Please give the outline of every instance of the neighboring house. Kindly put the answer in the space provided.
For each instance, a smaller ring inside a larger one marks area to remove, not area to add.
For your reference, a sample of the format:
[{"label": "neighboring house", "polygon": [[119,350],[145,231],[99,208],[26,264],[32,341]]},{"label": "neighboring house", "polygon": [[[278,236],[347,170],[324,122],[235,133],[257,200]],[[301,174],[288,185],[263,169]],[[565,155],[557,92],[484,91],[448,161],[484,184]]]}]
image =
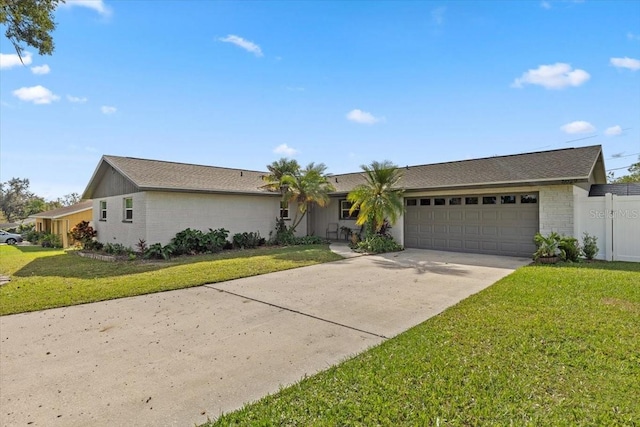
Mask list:
[{"label": "neighboring house", "polygon": [[[276,220],[280,214],[281,193],[264,189],[263,172],[113,156],[103,156],[98,165],[82,197],[93,199],[94,213],[94,222],[98,240],[104,243],[111,242],[133,247],[142,239],[149,244],[159,243],[166,244],[179,232],[187,228],[203,230],[223,228],[230,232],[229,239],[236,233],[247,232],[259,232],[262,237],[268,238],[269,232],[275,229]],[[299,234],[306,235],[306,225],[304,221],[298,228]],[[293,207],[287,211],[294,213]]]},{"label": "neighboring house", "polygon": [[[530,256],[535,250],[532,239],[536,232],[547,233],[554,231],[569,235],[574,235],[574,196],[588,194],[591,184],[605,184],[606,178],[601,146],[593,146],[416,166],[403,167],[401,184],[405,190],[406,211],[392,230],[394,237],[406,247],[519,256]],[[149,244],[159,242],[165,244],[179,231],[188,227],[201,229],[225,227],[232,233],[257,230],[265,237],[273,230],[279,211],[280,194],[264,190],[262,178],[267,172],[260,172],[110,156],[103,156],[83,195],[94,200],[94,217],[99,241],[116,242],[132,247],[142,238]],[[356,231],[355,216],[349,216],[350,205],[346,200],[347,193],[365,180],[360,173],[332,175],[331,182],[336,188],[327,207],[310,209],[307,223],[302,223],[297,232],[324,236],[329,223],[337,223]]]},{"label": "neighboring house", "polygon": [[76,204],[32,215],[29,217],[35,219],[35,230],[39,232],[53,233],[60,237],[63,247],[68,247],[74,243],[68,236],[69,231],[75,227],[79,223],[83,221],[91,222],[93,218],[92,208],[93,202],[90,200]]}]

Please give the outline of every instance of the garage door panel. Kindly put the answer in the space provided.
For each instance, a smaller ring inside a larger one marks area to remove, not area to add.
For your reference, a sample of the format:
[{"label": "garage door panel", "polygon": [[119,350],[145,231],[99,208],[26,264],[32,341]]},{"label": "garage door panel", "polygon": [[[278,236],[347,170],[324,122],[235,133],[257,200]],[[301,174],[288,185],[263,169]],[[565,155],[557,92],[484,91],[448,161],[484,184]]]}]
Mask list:
[{"label": "garage door panel", "polygon": [[481,215],[479,210],[474,209],[472,210],[468,210],[464,211],[464,220],[470,222],[479,222],[481,219]]},{"label": "garage door panel", "polygon": [[498,228],[494,226],[485,226],[481,227],[482,236],[485,237],[497,237],[498,235]]},{"label": "garage door panel", "polygon": [[480,234],[480,226],[476,225],[465,225],[464,227],[464,231],[465,235],[475,236],[479,236]]},{"label": "garage door panel", "polygon": [[447,210],[443,207],[442,208],[437,210],[433,211],[432,216],[433,221],[444,221],[448,220],[448,214]]},{"label": "garage door panel", "polygon": [[[532,238],[539,229],[539,206],[535,204],[499,204],[492,205],[463,205],[415,206],[407,207],[405,218],[405,246],[422,248],[521,256],[529,256],[536,250]],[[473,197],[482,199],[482,195],[473,195]],[[445,194],[442,198],[450,200]],[[518,195],[515,200],[521,200]]]},{"label": "garage door panel", "polygon": [[461,225],[450,225],[448,229],[448,232],[451,234],[463,235],[463,226]]},{"label": "garage door panel", "polygon": [[461,221],[464,219],[463,216],[463,211],[459,209],[453,209],[449,211],[449,220],[452,221]]},{"label": "garage door panel", "polygon": [[499,212],[499,216],[501,220],[506,221],[518,221],[519,218],[518,211],[515,210],[505,209],[503,211]]}]

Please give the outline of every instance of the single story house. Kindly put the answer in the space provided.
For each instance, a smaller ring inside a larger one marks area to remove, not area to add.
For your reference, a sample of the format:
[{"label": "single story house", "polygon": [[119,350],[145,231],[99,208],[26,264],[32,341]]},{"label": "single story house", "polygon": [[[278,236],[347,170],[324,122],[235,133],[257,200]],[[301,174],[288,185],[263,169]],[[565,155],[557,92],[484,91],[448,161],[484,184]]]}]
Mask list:
[{"label": "single story house", "polygon": [[[574,235],[574,196],[588,194],[591,185],[607,183],[601,145],[590,146],[442,163],[403,167],[401,185],[405,191],[405,212],[391,231],[399,243],[407,247],[519,256],[530,256],[535,250],[532,239],[536,232],[547,233],[553,231],[569,235]],[[267,172],[252,171],[103,155],[82,197],[93,199],[95,227],[101,242],[116,242],[132,247],[142,238],[149,244],[158,242],[165,244],[179,231],[188,228],[203,229],[224,227],[233,233],[258,230],[264,238],[274,229],[276,219],[280,214],[280,193],[265,190],[262,178]],[[329,224],[336,223],[343,227],[357,229],[354,216],[349,215],[350,204],[345,197],[354,186],[365,182],[362,173],[331,175],[331,182],[336,188],[327,207],[313,207],[297,230],[299,234],[324,235]]]},{"label": "single story house", "polygon": [[64,248],[68,247],[74,243],[69,237],[68,234],[77,224],[83,221],[91,222],[93,219],[93,203],[90,199],[73,205],[31,215],[30,218],[35,219],[35,230],[39,232],[52,233],[58,235]]}]

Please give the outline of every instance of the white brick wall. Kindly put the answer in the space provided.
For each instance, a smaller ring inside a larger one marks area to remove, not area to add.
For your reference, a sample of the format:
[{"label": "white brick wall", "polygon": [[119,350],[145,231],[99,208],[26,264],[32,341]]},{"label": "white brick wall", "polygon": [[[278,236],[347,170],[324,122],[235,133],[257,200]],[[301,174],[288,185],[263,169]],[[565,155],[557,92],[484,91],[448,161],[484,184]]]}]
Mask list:
[{"label": "white brick wall", "polygon": [[198,229],[206,232],[210,228],[214,229],[223,228],[229,230],[229,240],[235,233],[244,232],[259,232],[263,238],[269,238],[269,232],[275,229],[275,221],[279,213],[279,197],[215,194],[176,193],[170,192],[147,192],[147,220],[146,239],[149,244],[157,243],[166,244],[174,237],[176,233],[187,228]]},{"label": "white brick wall", "polygon": [[[93,200],[93,211],[94,227],[97,231],[97,240],[103,243],[118,243],[134,249],[136,244],[141,239],[146,239],[146,193],[134,193],[132,194],[116,196]],[[133,198],[133,221],[129,222],[124,222],[124,204],[123,200],[128,197]],[[100,220],[100,201],[107,201],[107,217],[106,221]]]},{"label": "white brick wall", "polygon": [[573,185],[556,185],[554,186],[545,186],[539,188],[539,223],[540,233],[547,234],[554,231],[560,234],[573,235],[574,231],[574,222],[573,218],[574,212],[574,194]]}]

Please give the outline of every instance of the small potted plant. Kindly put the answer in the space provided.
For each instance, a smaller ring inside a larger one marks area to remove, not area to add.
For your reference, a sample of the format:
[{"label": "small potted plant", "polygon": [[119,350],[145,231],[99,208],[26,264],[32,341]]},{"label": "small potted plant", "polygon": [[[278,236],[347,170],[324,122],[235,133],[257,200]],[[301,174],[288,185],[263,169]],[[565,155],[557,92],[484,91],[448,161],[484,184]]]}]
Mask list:
[{"label": "small potted plant", "polygon": [[558,262],[559,258],[559,247],[558,247],[561,237],[558,233],[552,232],[547,237],[538,232],[534,237],[534,241],[536,245],[537,249],[533,256],[535,261],[548,264],[554,264]]}]

